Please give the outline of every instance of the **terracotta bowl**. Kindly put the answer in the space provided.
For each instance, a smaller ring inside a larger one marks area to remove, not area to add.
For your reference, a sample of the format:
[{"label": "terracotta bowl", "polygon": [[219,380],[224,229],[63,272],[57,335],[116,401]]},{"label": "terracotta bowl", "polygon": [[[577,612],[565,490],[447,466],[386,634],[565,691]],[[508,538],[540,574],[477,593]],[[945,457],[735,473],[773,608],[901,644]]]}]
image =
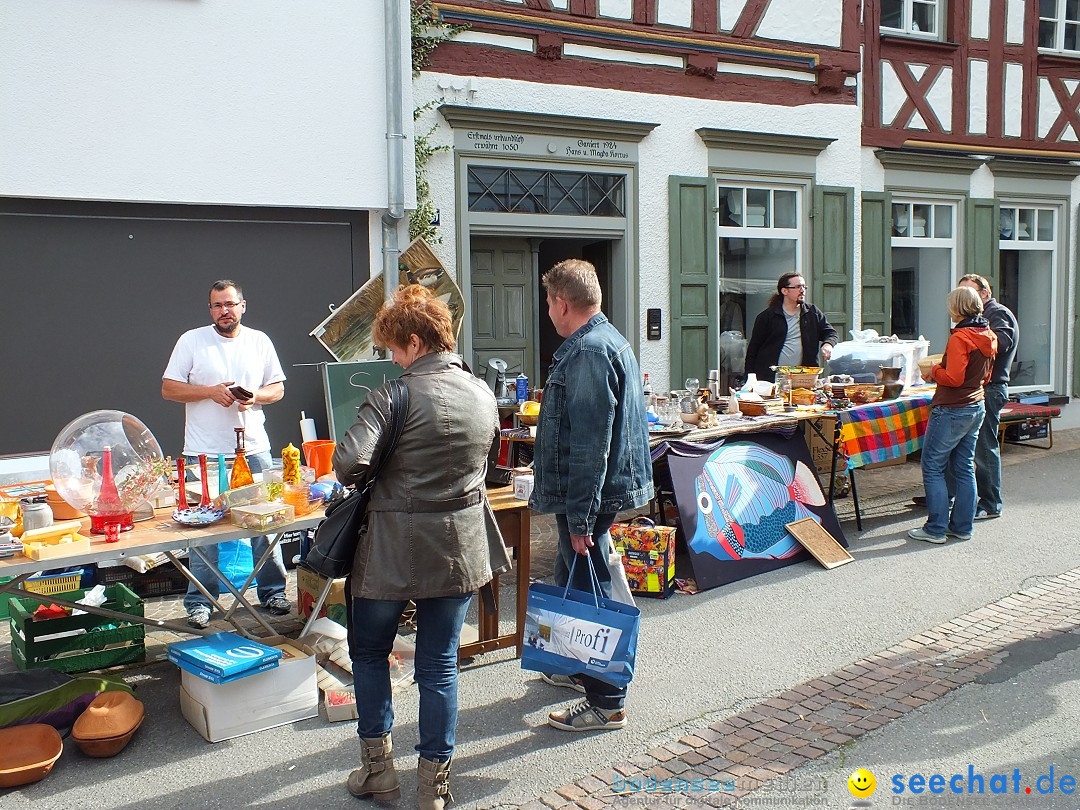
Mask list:
[{"label": "terracotta bowl", "polygon": [[113,691],[99,694],[76,721],[72,729],[72,737],[85,755],[92,757],[112,757],[124,748],[141,724],[144,716],[144,708],[142,703],[126,692]]},{"label": "terracotta bowl", "polygon": [[62,739],[54,727],[43,724],[27,724],[0,729],[0,788],[10,788],[32,783],[46,777],[62,753],[63,747]]},{"label": "terracotta bowl", "polygon": [[74,738],[76,743],[85,756],[96,758],[108,758],[117,755],[128,743],[137,730],[137,727],[125,734],[117,737],[92,740],[86,740]]}]

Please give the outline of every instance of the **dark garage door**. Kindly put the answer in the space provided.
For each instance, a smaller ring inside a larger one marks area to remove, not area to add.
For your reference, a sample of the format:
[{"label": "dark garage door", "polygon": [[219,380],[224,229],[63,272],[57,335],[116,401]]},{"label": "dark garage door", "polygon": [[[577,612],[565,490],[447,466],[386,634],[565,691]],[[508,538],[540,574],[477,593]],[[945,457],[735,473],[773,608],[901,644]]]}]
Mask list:
[{"label": "dark garage door", "polygon": [[207,300],[210,283],[219,278],[231,278],[242,284],[248,307],[243,323],[269,333],[288,377],[284,400],[266,409],[267,425],[276,454],[289,440],[299,445],[300,410],[316,418],[322,436],[327,432],[320,376],[316,367],[295,367],[333,359],[308,333],[328,315],[328,305],[342,303],[368,276],[367,213],[360,212],[78,203],[0,200],[0,276],[3,280],[2,387],[0,391],[0,455],[47,451],[61,428],[75,417],[96,409],[113,408],[133,413],[147,424],[169,456],[182,451],[184,406],[160,398],[161,376],[176,338],[185,330],[209,323]]}]

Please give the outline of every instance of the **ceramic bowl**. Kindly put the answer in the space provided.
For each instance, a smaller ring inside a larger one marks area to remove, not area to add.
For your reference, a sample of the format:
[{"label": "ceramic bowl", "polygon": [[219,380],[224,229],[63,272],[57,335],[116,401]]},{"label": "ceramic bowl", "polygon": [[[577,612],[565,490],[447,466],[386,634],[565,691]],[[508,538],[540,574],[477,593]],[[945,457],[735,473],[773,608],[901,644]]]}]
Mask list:
[{"label": "ceramic bowl", "polygon": [[39,781],[48,775],[63,750],[62,739],[54,727],[43,724],[27,724],[0,729],[0,788],[11,788]]},{"label": "ceramic bowl", "polygon": [[98,695],[74,723],[71,735],[84,754],[90,757],[103,758],[114,756],[123,749],[140,726],[144,718],[144,705],[127,692],[111,691]]},{"label": "ceramic bowl", "polygon": [[683,423],[691,425],[698,425],[700,422],[701,414],[696,412],[692,413],[680,413],[680,417]]},{"label": "ceramic bowl", "polygon": [[216,522],[224,517],[225,511],[211,507],[206,508],[194,507],[182,510],[178,509],[173,512],[172,517],[173,520],[185,526],[202,526],[209,525]]}]

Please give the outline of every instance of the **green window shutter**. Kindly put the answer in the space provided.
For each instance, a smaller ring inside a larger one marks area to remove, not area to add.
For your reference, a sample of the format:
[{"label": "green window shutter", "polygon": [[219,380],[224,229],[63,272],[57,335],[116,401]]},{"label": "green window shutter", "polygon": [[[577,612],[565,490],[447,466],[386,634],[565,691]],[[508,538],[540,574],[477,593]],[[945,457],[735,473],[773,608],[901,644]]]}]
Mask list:
[{"label": "green window shutter", "polygon": [[718,336],[719,308],[716,267],[716,183],[710,179],[672,176],[669,180],[669,255],[671,290],[671,349],[670,388],[680,388],[685,377],[692,376],[705,380],[709,369],[718,367]]},{"label": "green window shutter", "polygon": [[[1073,295],[1075,300],[1074,313],[1074,363],[1072,379],[1072,396],[1080,398],[1080,283],[1076,283]],[[1077,212],[1077,234],[1080,234],[1080,208]],[[1078,251],[1076,260],[1078,272],[1080,274],[1080,251]],[[1058,309],[1063,312],[1065,306],[1064,302],[1068,296],[1063,296],[1063,302]],[[1068,216],[1062,218],[1067,220]]]},{"label": "green window shutter", "polygon": [[999,285],[1000,273],[999,242],[999,205],[995,199],[970,198],[967,203],[965,257],[965,273],[975,273],[987,278],[991,283],[992,289],[996,291]]},{"label": "green window shutter", "polygon": [[892,301],[891,230],[891,195],[887,192],[864,192],[862,196],[861,281],[862,294],[861,329],[873,328],[882,336],[892,334],[891,315]]},{"label": "green window shutter", "polygon": [[821,309],[842,340],[849,339],[849,331],[852,327],[851,308],[854,268],[854,189],[850,187],[816,186],[814,190],[813,223],[813,303]]}]

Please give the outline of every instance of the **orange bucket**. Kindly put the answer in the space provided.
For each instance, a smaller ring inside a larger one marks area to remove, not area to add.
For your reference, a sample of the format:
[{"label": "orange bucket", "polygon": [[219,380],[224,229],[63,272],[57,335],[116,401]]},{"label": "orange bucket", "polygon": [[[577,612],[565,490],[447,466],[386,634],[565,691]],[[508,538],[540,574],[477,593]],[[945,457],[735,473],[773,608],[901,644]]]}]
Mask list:
[{"label": "orange bucket", "polygon": [[302,446],[307,466],[315,470],[317,478],[332,472],[332,456],[337,443],[331,440],[313,440],[303,442]]}]

